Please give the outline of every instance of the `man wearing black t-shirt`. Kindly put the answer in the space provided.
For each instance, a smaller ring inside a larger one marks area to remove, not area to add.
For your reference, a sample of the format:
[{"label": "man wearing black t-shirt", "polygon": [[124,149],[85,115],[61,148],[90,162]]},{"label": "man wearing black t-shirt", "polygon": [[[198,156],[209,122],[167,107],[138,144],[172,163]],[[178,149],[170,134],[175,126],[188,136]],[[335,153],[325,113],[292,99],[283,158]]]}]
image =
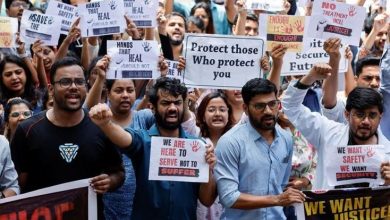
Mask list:
[{"label": "man wearing black t-shirt", "polygon": [[69,57],[65,58],[54,63],[50,72],[50,79],[53,84],[48,87],[54,101],[53,109],[38,114],[25,121],[18,126],[11,144],[12,158],[19,175],[19,182],[22,192],[26,192],[58,184],[91,177],[91,185],[97,193],[103,193],[121,186],[124,176],[120,154],[112,143],[94,123],[92,123],[86,112],[81,108],[86,96],[86,84],[83,70],[78,60]]}]

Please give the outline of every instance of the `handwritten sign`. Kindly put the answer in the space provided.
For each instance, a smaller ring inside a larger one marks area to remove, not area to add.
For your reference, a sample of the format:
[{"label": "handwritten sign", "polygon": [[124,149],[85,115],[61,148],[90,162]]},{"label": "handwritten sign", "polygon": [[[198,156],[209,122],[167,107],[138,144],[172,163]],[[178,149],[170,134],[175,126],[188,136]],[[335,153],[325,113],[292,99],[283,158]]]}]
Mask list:
[{"label": "handwritten sign", "polygon": [[105,1],[89,2],[91,3],[81,4],[78,6],[79,12],[80,17],[81,17],[80,21],[81,33],[83,37],[108,35],[120,33],[124,31],[125,27],[124,9],[124,5],[123,0],[103,0]]},{"label": "handwritten sign", "polygon": [[388,199],[390,196],[390,187],[379,187],[377,188],[359,188],[340,190],[318,191],[302,191],[306,196],[304,203],[296,203],[294,204],[298,220],[348,220],[357,219],[361,220],[378,219],[382,220],[389,219],[390,213],[390,200]]},{"label": "handwritten sign", "polygon": [[205,154],[206,150],[205,145],[201,140],[193,139],[172,138],[164,137],[152,137],[151,144],[151,153],[149,175],[149,180],[162,180],[171,181],[194,182],[209,182],[209,167],[205,160]]},{"label": "handwritten sign", "polygon": [[24,10],[21,20],[20,35],[22,41],[30,44],[34,43],[39,38],[46,45],[50,45],[57,46],[60,35],[61,23],[61,18],[57,16],[53,15],[47,15],[33,12],[28,10]]},{"label": "handwritten sign", "polygon": [[182,71],[179,71],[177,67],[178,65],[178,61],[166,60],[164,61],[167,62],[168,66],[168,70],[167,77],[178,79],[182,81],[183,80],[183,76],[181,72]]},{"label": "handwritten sign", "polygon": [[[315,63],[327,63],[329,60],[329,56],[323,49],[323,45],[324,41],[317,39],[311,39],[309,48],[303,52],[293,53],[295,52],[287,52],[284,57],[283,62],[281,73],[282,76],[293,75],[306,75]],[[340,55],[339,72],[346,72],[348,67],[348,61],[345,57],[345,48],[343,45],[340,49]]]},{"label": "handwritten sign", "polygon": [[261,14],[259,19],[260,25],[261,30],[259,31],[261,36],[267,39],[267,50],[271,51],[274,46],[278,44],[282,43],[288,47],[288,51],[299,52],[303,49],[304,34],[306,22],[305,20],[305,16],[300,16],[278,15],[273,15]]},{"label": "handwritten sign", "polygon": [[54,15],[58,16],[62,18],[61,25],[61,33],[64,34],[68,34],[69,31],[73,22],[77,19],[78,15],[77,11],[77,7],[67,4],[57,1],[49,1],[47,11],[46,9],[46,14],[50,15]]},{"label": "handwritten sign", "polygon": [[280,11],[284,10],[283,4],[283,0],[248,0],[244,3],[246,3],[246,8],[249,9],[256,10],[275,11]]},{"label": "handwritten sign", "polygon": [[184,54],[186,61],[186,67],[184,73],[184,83],[188,86],[192,87],[236,89],[240,89],[248,80],[255,78],[262,77],[259,63],[263,54],[264,40],[260,38],[218,35],[206,35],[188,34],[185,38],[185,50]]},{"label": "handwritten sign", "polygon": [[385,149],[383,145],[352,145],[354,146],[333,147],[329,147],[325,156],[325,170],[328,183],[332,186],[366,182],[381,186],[385,181],[381,178],[380,167],[381,163],[385,161]]},{"label": "handwritten sign", "polygon": [[126,15],[132,19],[135,24],[139,27],[144,27],[148,28],[152,27],[156,27],[156,18],[158,7],[158,1],[154,0],[145,0],[141,1],[131,0],[124,0],[125,12]]},{"label": "handwritten sign", "polygon": [[359,46],[360,37],[365,17],[366,17],[365,8],[360,6],[352,5],[335,1],[317,0],[313,4],[312,15],[309,24],[308,32],[308,37],[315,38],[324,39],[324,40],[330,37],[339,37],[344,44],[348,44],[352,45]]},{"label": "handwritten sign", "polygon": [[18,26],[18,22],[17,18],[5,17],[0,17],[0,48],[8,48],[15,47],[16,34],[18,30],[17,31]]},{"label": "handwritten sign", "polygon": [[111,61],[107,75],[107,79],[127,78],[138,79],[155,79],[159,77],[158,64],[158,60],[159,52],[158,45],[156,41],[107,41],[108,55],[111,56]]}]

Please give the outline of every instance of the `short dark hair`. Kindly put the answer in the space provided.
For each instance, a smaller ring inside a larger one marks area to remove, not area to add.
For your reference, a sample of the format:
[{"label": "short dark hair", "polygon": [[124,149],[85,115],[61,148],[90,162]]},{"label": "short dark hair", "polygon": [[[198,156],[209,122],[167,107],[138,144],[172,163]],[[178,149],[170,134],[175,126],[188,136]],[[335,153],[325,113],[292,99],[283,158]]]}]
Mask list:
[{"label": "short dark hair", "polygon": [[[50,70],[50,82],[54,84],[56,72],[59,68],[76,65],[79,66],[84,70],[79,60],[73,57],[65,57],[61,59],[56,61],[52,66]],[[85,78],[85,74],[84,72],[84,76]]]},{"label": "short dark hair", "polygon": [[196,123],[199,128],[200,128],[201,136],[204,137],[210,137],[210,133],[206,123],[205,123],[203,119],[205,115],[207,105],[208,105],[211,100],[216,98],[220,98],[224,101],[228,108],[228,121],[223,132],[224,133],[230,129],[233,125],[233,112],[230,104],[229,104],[227,99],[225,95],[221,92],[212,92],[205,96],[200,103],[196,113]]},{"label": "short dark hair", "polygon": [[[259,23],[258,16],[256,14],[248,12],[247,17],[246,15],[246,20],[250,20],[256,22],[258,25]],[[236,14],[233,21],[233,25],[236,25],[238,20],[238,14]]]},{"label": "short dark hair", "polygon": [[159,90],[165,91],[172,95],[176,97],[181,95],[184,101],[186,99],[187,95],[187,88],[181,83],[179,79],[170,78],[168,77],[162,77],[158,79],[157,79],[155,84],[154,85],[149,91],[149,100],[156,110],[157,108],[157,103],[159,98],[158,95]]},{"label": "short dark hair", "polygon": [[194,16],[190,16],[189,18],[188,16],[187,22],[187,26],[188,28],[188,24],[192,23],[203,32],[205,32],[205,26],[203,20],[202,20],[199,18]]},{"label": "short dark hair", "polygon": [[371,56],[367,56],[357,61],[356,66],[356,76],[359,76],[362,72],[364,67],[367,66],[379,66],[380,64],[380,58],[375,57]]},{"label": "short dark hair", "polygon": [[362,110],[374,107],[378,107],[379,112],[382,113],[383,111],[383,100],[382,96],[379,92],[371,88],[357,87],[351,91],[348,96],[346,105],[346,109],[349,113],[353,108],[355,109]]},{"label": "short dark hair", "polygon": [[172,17],[177,16],[182,18],[184,22],[185,28],[185,30],[187,30],[187,26],[186,17],[180,13],[176,12],[173,12],[169,14],[166,16],[167,21]]},{"label": "short dark hair", "polygon": [[250,80],[242,87],[241,93],[245,104],[248,105],[250,101],[254,96],[266,94],[273,93],[277,96],[278,89],[276,88],[275,84],[270,81],[270,80],[259,78],[255,78]]},{"label": "short dark hair", "polygon": [[[6,9],[9,9],[12,3],[12,2],[17,1],[17,0],[5,0],[5,5]],[[31,2],[28,0],[18,0],[19,1],[23,1],[29,4],[29,9],[32,5]]]}]

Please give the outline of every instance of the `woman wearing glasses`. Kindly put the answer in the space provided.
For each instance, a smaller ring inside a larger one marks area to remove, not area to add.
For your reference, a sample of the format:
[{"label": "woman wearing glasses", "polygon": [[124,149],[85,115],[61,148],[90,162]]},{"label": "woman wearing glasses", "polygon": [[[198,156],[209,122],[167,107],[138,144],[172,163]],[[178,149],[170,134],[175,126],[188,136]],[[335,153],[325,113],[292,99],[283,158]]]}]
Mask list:
[{"label": "woman wearing glasses", "polygon": [[4,136],[9,140],[7,141],[11,141],[17,126],[20,122],[32,116],[33,115],[32,108],[31,104],[27,101],[18,97],[9,100],[5,107],[4,111],[5,127]]},{"label": "woman wearing glasses", "polygon": [[[197,112],[196,123],[200,130],[199,136],[205,139],[207,143],[211,143],[215,146],[222,135],[231,128],[232,124],[232,110],[224,94],[217,92],[212,92],[204,97],[199,106]],[[208,208],[204,206],[198,201],[197,214],[197,219],[204,220],[209,220],[220,219],[222,212],[222,206],[219,202],[219,199],[217,198],[212,206]]]}]

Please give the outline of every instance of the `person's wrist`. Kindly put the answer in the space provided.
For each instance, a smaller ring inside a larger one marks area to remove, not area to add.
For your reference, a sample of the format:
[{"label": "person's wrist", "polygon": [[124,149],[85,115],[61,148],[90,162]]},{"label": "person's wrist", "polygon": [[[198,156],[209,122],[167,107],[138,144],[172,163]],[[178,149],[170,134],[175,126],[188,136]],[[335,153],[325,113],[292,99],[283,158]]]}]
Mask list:
[{"label": "person's wrist", "polygon": [[0,193],[0,199],[6,198],[6,197],[3,192],[2,190]]},{"label": "person's wrist", "polygon": [[18,54],[19,58],[23,59],[28,58],[29,58],[29,57],[26,51],[23,52],[25,53],[20,53]]}]

